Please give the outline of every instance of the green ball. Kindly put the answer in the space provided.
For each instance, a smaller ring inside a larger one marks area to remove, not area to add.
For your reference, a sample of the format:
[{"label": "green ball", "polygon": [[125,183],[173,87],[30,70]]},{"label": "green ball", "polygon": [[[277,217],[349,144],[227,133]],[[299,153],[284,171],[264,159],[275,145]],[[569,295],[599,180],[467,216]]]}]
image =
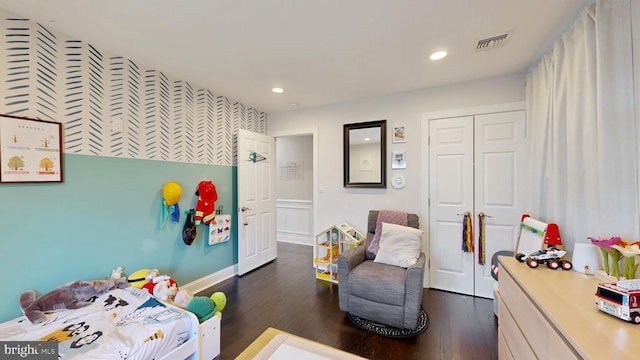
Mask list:
[{"label": "green ball", "polygon": [[212,299],[217,306],[217,311],[221,311],[225,308],[226,304],[227,301],[226,296],[223,292],[214,292],[216,293],[212,294],[210,298]]}]

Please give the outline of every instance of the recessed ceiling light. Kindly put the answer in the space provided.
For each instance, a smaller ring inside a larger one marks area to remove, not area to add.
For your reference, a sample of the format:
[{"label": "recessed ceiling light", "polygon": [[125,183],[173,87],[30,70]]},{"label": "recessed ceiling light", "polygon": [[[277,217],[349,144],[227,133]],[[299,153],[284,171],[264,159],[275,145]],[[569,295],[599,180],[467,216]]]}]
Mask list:
[{"label": "recessed ceiling light", "polygon": [[362,140],[367,141],[369,141],[372,140],[368,137],[366,137]]},{"label": "recessed ceiling light", "polygon": [[447,56],[447,52],[445,51],[438,51],[436,52],[435,52],[430,55],[430,59],[433,60],[439,60]]},{"label": "recessed ceiling light", "polygon": [[275,93],[279,94],[284,92],[284,89],[283,88],[275,87],[270,90],[274,93]]}]

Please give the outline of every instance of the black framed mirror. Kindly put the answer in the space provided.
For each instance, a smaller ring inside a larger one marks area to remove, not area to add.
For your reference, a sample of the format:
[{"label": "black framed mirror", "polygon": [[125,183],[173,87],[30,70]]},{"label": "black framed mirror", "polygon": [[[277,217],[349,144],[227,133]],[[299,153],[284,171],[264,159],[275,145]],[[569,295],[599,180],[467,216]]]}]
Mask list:
[{"label": "black framed mirror", "polygon": [[368,122],[345,124],[343,134],[343,171],[344,181],[343,186],[346,188],[386,188],[386,120],[377,120]]}]

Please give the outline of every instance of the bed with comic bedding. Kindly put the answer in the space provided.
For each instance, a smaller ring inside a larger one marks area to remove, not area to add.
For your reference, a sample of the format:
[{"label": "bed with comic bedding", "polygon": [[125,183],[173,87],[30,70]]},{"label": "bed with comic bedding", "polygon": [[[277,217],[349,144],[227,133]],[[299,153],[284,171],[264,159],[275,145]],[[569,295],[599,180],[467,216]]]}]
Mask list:
[{"label": "bed with comic bedding", "polygon": [[197,358],[198,338],[198,321],[193,314],[178,308],[161,302],[147,292],[131,287],[121,289],[114,289],[90,299],[91,305],[76,309],[55,311],[46,313],[46,321],[34,325],[24,316],[0,324],[0,341],[57,341],[59,358],[76,360],[85,359],[97,360],[102,359],[174,359]]}]

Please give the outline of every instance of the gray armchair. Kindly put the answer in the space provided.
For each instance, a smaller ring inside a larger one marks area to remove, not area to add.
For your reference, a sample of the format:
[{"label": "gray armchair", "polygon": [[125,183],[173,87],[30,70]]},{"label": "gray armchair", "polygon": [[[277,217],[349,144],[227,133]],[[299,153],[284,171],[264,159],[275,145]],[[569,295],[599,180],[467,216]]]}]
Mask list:
[{"label": "gray armchair", "polygon": [[[423,288],[423,281],[425,262],[425,254],[421,253],[416,264],[406,268],[374,262],[375,255],[367,250],[375,232],[377,218],[379,212],[371,210],[368,216],[368,226],[366,240],[364,245],[353,248],[341,253],[338,259],[339,291],[339,299],[340,309],[351,314],[374,322],[399,328],[416,329],[421,307]],[[419,228],[419,217],[415,214],[408,214],[408,226]]]}]

